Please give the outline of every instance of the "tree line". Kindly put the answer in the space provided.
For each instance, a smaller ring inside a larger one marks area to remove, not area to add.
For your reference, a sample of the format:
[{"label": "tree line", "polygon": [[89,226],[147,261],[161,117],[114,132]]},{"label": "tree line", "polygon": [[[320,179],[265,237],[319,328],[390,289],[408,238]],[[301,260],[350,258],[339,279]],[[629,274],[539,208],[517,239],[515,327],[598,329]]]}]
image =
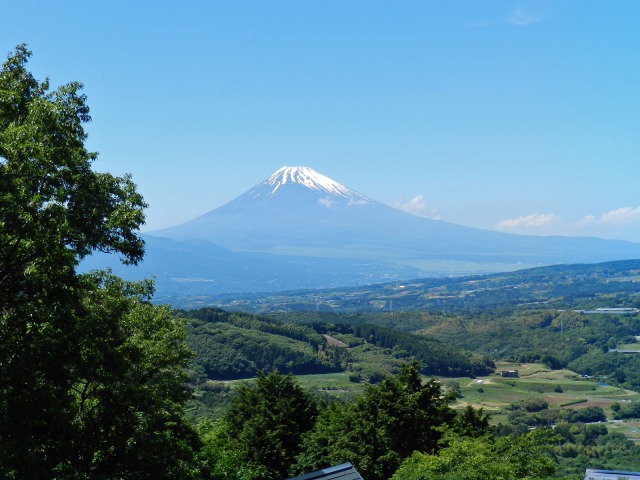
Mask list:
[{"label": "tree line", "polygon": [[[203,308],[196,310],[175,312],[188,321],[187,343],[196,354],[194,365],[202,370],[207,378],[221,380],[253,377],[260,371],[269,371],[276,369],[282,372],[297,374],[312,374],[342,371],[363,371],[362,367],[354,368],[358,354],[357,349],[347,349],[330,345],[323,335],[337,336],[350,347],[357,347],[365,344],[392,351],[397,358],[415,357],[420,361],[422,373],[428,375],[471,376],[488,374],[496,368],[490,358],[461,351],[429,336],[407,333],[371,324],[356,324],[352,325],[314,321],[307,324],[288,324],[269,317],[235,312],[228,312],[214,308]],[[365,380],[377,382],[386,372],[378,372],[366,367],[367,372],[363,374]]]},{"label": "tree line", "polygon": [[[457,412],[450,407],[453,397],[443,392],[439,383],[434,380],[422,382],[418,364],[415,360],[404,365],[396,376],[388,376],[378,384],[366,386],[364,393],[351,402],[319,403],[291,377],[274,372],[259,375],[253,384],[241,386],[226,414],[216,423],[206,422],[200,426],[215,478],[254,479],[279,479],[351,461],[366,480],[440,479],[459,478],[478,479],[506,479],[551,478],[557,466],[547,452],[551,449],[554,435],[548,430],[496,438],[484,412],[469,407]],[[477,463],[479,454],[487,464],[479,468]],[[487,476],[491,468],[495,472]]]}]

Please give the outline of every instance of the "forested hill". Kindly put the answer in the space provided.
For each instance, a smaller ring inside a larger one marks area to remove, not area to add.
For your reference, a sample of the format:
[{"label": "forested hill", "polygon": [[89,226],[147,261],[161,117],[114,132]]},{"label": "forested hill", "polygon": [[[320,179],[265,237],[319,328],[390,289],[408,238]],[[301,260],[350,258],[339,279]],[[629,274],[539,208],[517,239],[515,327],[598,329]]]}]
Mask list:
[{"label": "forested hill", "polygon": [[353,375],[355,380],[375,381],[396,370],[402,362],[412,355],[422,363],[422,373],[431,375],[472,376],[488,373],[493,370],[493,363],[488,359],[462,351],[430,337],[395,331],[383,327],[364,324],[351,326],[325,323],[316,323],[309,325],[294,325],[282,323],[270,318],[240,313],[231,313],[218,309],[207,308],[198,310],[177,312],[188,320],[188,344],[196,354],[194,375],[200,375],[213,380],[223,380],[253,377],[259,371],[269,371],[276,369],[284,373],[302,374],[347,371]]},{"label": "forested hill", "polygon": [[[196,308],[208,305],[214,305],[224,309],[258,313],[291,311],[350,312],[374,312],[424,309],[452,313],[463,311],[476,311],[529,304],[546,304],[555,308],[572,308],[578,304],[588,308],[592,306],[625,306],[637,291],[640,280],[640,260],[625,260],[594,264],[556,265],[490,275],[440,278],[427,278],[348,288],[281,292],[277,294],[251,294],[210,297],[188,297],[168,299],[176,306],[183,308]],[[596,300],[606,295],[606,305],[602,305]]]}]

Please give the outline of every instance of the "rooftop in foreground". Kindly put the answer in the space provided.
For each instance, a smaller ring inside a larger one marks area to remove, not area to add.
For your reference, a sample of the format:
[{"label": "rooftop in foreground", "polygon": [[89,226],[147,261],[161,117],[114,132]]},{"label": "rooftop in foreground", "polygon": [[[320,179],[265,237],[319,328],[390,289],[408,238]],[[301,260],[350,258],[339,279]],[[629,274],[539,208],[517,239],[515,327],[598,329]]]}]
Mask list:
[{"label": "rooftop in foreground", "polygon": [[363,479],[356,470],[351,463],[343,463],[345,464],[338,465],[314,472],[305,474],[288,480],[363,480]]},{"label": "rooftop in foreground", "polygon": [[609,470],[587,469],[585,475],[584,480],[640,480],[640,472],[617,471]]}]

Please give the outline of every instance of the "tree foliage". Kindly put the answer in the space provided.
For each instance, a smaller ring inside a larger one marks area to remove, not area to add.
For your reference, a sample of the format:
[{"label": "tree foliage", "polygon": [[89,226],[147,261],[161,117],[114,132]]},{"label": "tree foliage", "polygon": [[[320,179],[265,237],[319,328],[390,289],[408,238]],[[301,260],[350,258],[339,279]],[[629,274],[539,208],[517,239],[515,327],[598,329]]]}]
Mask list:
[{"label": "tree foliage", "polygon": [[317,406],[308,394],[291,375],[285,376],[274,370],[267,375],[260,373],[255,383],[239,387],[229,410],[223,420],[229,437],[244,454],[245,460],[254,465],[262,465],[269,473],[268,478],[279,479],[285,478],[300,451],[303,434],[310,430],[314,424],[317,413]]},{"label": "tree foliage", "polygon": [[260,371],[270,371],[276,369],[282,372],[297,374],[324,373],[342,370],[346,350],[328,345],[323,336],[308,327],[284,324],[272,319],[240,313],[233,313],[211,308],[178,313],[190,321],[187,341],[197,356],[194,361],[196,365],[202,367],[209,378],[222,380],[253,377]]},{"label": "tree foliage", "polygon": [[372,480],[388,479],[398,467],[403,459],[411,455],[414,451],[435,452],[442,434],[442,427],[454,424],[456,415],[448,406],[452,398],[442,393],[439,384],[433,380],[422,384],[418,365],[415,361],[405,365],[397,376],[385,378],[380,384],[367,386],[364,393],[355,402],[348,404],[335,404],[322,411],[314,428],[305,438],[303,452],[299,459],[298,470],[311,471],[325,466],[348,462],[352,462],[365,478]]},{"label": "tree foliage", "polygon": [[97,250],[119,254],[125,263],[136,263],[143,257],[143,242],[136,233],[143,221],[145,204],[130,178],[95,172],[90,168],[97,155],[86,150],[83,124],[91,119],[81,84],[73,82],[50,92],[49,81],[38,82],[26,68],[30,53],[22,44],[11,53],[0,71],[0,379],[0,475],[4,478],[188,478],[196,437],[180,415],[184,397],[182,368],[189,355],[183,344],[183,328],[165,309],[153,307],[147,302],[152,289],[148,283],[130,284],[105,274],[82,276],[75,271],[80,259]]},{"label": "tree foliage", "polygon": [[447,439],[447,445],[441,449],[437,456],[417,452],[407,459],[393,476],[391,480],[510,480],[547,478],[555,472],[555,464],[546,452],[551,448],[550,435],[547,431],[538,430],[518,437],[505,437],[495,440],[487,436],[474,438],[454,437]]},{"label": "tree foliage", "polygon": [[222,422],[213,423],[209,420],[202,420],[198,425],[198,432],[203,443],[199,454],[202,461],[202,478],[216,480],[255,480],[268,478],[270,474],[267,468],[260,464],[248,460],[248,452],[231,437],[226,423]]},{"label": "tree foliage", "polygon": [[431,337],[420,335],[415,335],[369,324],[361,324],[353,327],[356,336],[363,338],[367,341],[376,345],[388,348],[396,347],[404,350],[419,360],[422,364],[422,370],[424,374],[437,375],[462,376],[466,375],[473,376],[490,374],[496,367],[490,359],[464,353]]}]

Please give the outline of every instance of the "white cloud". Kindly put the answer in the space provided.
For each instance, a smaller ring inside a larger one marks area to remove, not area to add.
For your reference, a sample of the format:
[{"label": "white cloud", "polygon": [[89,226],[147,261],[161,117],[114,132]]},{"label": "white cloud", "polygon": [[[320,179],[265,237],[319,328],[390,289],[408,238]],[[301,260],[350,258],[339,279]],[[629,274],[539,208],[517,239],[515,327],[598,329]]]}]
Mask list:
[{"label": "white cloud", "polygon": [[506,18],[507,23],[517,26],[525,26],[533,24],[538,23],[544,20],[541,16],[533,14],[527,11],[524,8],[520,7],[513,10]]},{"label": "white cloud", "polygon": [[[340,202],[336,202],[334,198],[328,197],[323,197],[318,200],[319,204],[327,208],[332,208],[336,206]],[[355,206],[364,205],[368,202],[365,199],[361,200],[349,199],[347,203],[348,206]]]},{"label": "white cloud", "polygon": [[600,220],[603,223],[620,225],[621,224],[630,224],[640,222],[640,207],[632,208],[634,207],[625,207],[610,211],[601,215]]},{"label": "white cloud", "polygon": [[525,216],[523,216],[513,219],[506,219],[501,221],[496,224],[496,228],[503,229],[528,228],[539,228],[560,223],[560,217],[554,214],[541,214],[536,213]]},{"label": "white cloud", "polygon": [[610,226],[615,225],[623,225],[640,224],[640,207],[622,207],[602,214],[599,216],[591,214],[587,215],[581,219],[573,223],[573,226],[578,228],[597,225],[606,225]]},{"label": "white cloud", "polygon": [[406,203],[401,200],[397,200],[390,205],[395,208],[417,216],[439,220],[443,219],[438,210],[434,208],[430,208],[428,204],[422,195],[420,193]]},{"label": "white cloud", "polygon": [[495,225],[495,229],[524,234],[549,235],[583,235],[605,238],[611,238],[624,239],[636,242],[640,240],[640,207],[623,207],[600,214],[588,214],[578,219],[565,220],[558,215],[553,213],[540,214],[536,213],[515,218],[502,220]]},{"label": "white cloud", "polygon": [[335,203],[330,197],[325,197],[318,200],[318,202],[322,205],[328,208],[334,207]]}]

